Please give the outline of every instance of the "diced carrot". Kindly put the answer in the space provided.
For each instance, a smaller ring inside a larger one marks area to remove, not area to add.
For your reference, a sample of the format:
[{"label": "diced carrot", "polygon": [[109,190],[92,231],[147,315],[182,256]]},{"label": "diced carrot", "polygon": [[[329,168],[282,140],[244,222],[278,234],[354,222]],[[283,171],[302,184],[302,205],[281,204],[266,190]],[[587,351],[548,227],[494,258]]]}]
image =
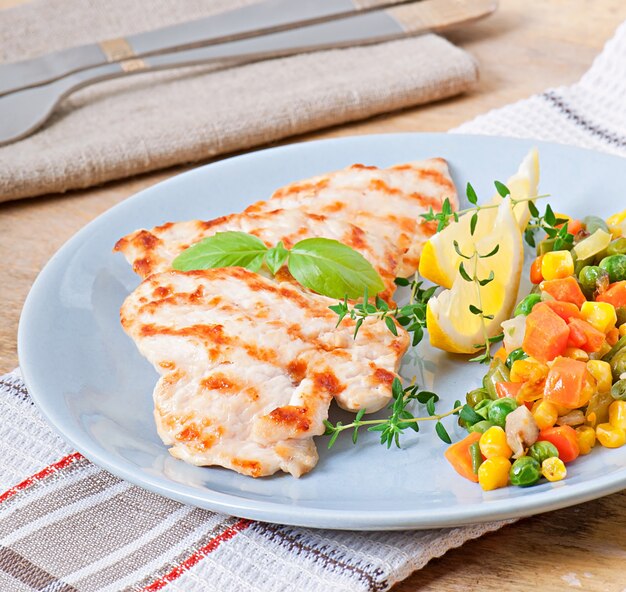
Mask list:
[{"label": "diced carrot", "polygon": [[542,362],[547,362],[562,354],[567,346],[569,335],[569,329],[567,323],[549,307],[542,303],[538,303],[526,318],[526,328],[522,348],[529,355]]},{"label": "diced carrot", "polygon": [[447,449],[444,454],[445,458],[449,461],[453,468],[462,476],[474,482],[478,482],[478,476],[473,472],[471,455],[469,449],[472,444],[479,441],[481,434],[477,432],[472,432],[462,440],[451,445]]},{"label": "diced carrot", "polygon": [[565,463],[571,462],[579,456],[580,452],[575,430],[569,426],[565,425],[563,426],[550,427],[540,431],[538,441],[547,441],[553,444],[557,449],[559,454],[559,458]]},{"label": "diced carrot", "polygon": [[552,296],[556,301],[569,302],[575,304],[579,309],[586,300],[586,299],[577,281],[574,277],[571,276],[566,278],[544,281],[541,286],[541,290]]},{"label": "diced carrot", "polygon": [[495,385],[497,395],[499,398],[503,398],[507,397],[515,399],[521,388],[524,383],[520,382],[497,382]]},{"label": "diced carrot", "polygon": [[570,323],[568,324],[570,332],[568,340],[567,347],[569,347],[581,349],[583,345],[587,345],[587,339],[585,331],[578,324],[574,323]]},{"label": "diced carrot", "polygon": [[560,406],[572,409],[579,407],[586,381],[586,375],[587,371],[585,362],[563,357],[559,357],[554,360],[547,377],[544,392],[544,400]]},{"label": "diced carrot", "polygon": [[570,333],[568,342],[569,346],[579,348],[589,353],[596,352],[602,348],[605,340],[605,334],[594,327],[586,321],[573,318],[568,323]]},{"label": "diced carrot", "polygon": [[572,318],[576,318],[583,319],[582,315],[578,307],[574,304],[570,302],[565,302],[554,300],[550,300],[543,303],[548,306],[557,314],[564,320],[567,322]]},{"label": "diced carrot", "polygon": [[611,283],[606,291],[596,297],[596,301],[612,304],[615,308],[626,307],[626,280]]},{"label": "diced carrot", "polygon": [[[568,233],[575,235],[579,233],[583,228],[582,222],[580,220],[576,219],[571,219],[569,220],[568,221]],[[560,228],[563,225],[562,224],[556,226]]]},{"label": "diced carrot", "polygon": [[494,358],[498,358],[504,363],[505,363],[507,358],[507,354],[505,349],[506,348],[502,347],[497,350],[498,351],[494,354]]},{"label": "diced carrot", "polygon": [[540,284],[543,280],[541,269],[543,255],[536,258],[533,262],[530,269],[530,281],[534,284]]},{"label": "diced carrot", "polygon": [[608,344],[612,347],[616,344],[620,337],[619,329],[615,327],[611,328],[606,335],[606,340]]}]

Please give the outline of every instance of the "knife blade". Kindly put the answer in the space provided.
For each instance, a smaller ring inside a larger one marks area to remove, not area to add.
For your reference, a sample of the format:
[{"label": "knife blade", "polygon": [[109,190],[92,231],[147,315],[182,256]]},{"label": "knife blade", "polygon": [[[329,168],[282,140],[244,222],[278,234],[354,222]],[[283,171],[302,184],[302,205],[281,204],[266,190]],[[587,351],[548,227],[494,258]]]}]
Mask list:
[{"label": "knife blade", "polygon": [[97,66],[129,59],[188,49],[282,30],[307,24],[319,22],[402,3],[408,0],[268,0],[200,19],[118,38],[105,40],[99,43],[77,46],[50,53],[36,58],[0,65],[0,95],[50,82],[72,73]]}]

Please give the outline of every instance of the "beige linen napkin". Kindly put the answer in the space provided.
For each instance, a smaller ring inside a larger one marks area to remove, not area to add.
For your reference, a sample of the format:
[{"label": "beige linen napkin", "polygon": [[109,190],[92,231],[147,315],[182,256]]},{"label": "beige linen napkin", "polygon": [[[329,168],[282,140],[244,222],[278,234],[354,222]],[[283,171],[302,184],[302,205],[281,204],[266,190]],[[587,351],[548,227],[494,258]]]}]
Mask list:
[{"label": "beige linen napkin", "polygon": [[[469,55],[436,35],[428,35],[371,46],[319,52],[224,69],[215,65],[148,74],[97,84],[68,97],[43,130],[22,141],[0,148],[0,201],[84,187],[181,163],[196,161],[265,144],[292,135],[447,97],[473,88],[478,78],[476,63]],[[253,0],[38,0],[0,13],[0,61],[13,61],[84,43],[88,43],[201,17],[249,3]]]}]

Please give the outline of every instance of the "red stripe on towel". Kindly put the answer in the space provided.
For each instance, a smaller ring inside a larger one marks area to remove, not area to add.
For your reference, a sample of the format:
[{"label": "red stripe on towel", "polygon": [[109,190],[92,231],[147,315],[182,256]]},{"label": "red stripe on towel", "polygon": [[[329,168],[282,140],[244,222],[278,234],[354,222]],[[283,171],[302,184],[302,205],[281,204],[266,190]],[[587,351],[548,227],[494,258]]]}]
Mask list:
[{"label": "red stripe on towel", "polygon": [[64,457],[55,463],[49,465],[37,473],[11,488],[0,495],[0,504],[35,483],[44,479],[58,471],[64,468],[83,457],[79,452],[75,452]]},{"label": "red stripe on towel", "polygon": [[240,519],[240,520],[213,538],[206,544],[191,555],[187,559],[163,576],[142,589],[142,592],[154,592],[161,589],[201,561],[204,557],[219,547],[220,544],[229,540],[248,527],[252,523],[250,520]]}]

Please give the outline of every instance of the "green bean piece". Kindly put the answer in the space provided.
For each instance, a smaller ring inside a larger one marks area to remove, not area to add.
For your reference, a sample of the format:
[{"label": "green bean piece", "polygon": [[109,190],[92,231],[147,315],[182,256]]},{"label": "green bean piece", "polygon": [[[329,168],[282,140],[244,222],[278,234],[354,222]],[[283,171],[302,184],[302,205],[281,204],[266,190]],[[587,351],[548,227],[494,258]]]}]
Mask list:
[{"label": "green bean piece", "polygon": [[490,407],[495,401],[491,399],[485,399],[477,403],[474,409],[475,412],[480,415],[485,419],[487,419]]},{"label": "green bean piece", "polygon": [[616,324],[618,327],[623,324],[626,323],[626,306],[622,306],[616,308],[617,323]]},{"label": "green bean piece", "polygon": [[604,257],[600,262],[599,266],[606,270],[609,274],[609,278],[611,283],[619,281],[626,280],[626,255],[621,254]]},{"label": "green bean piece", "polygon": [[528,354],[521,348],[517,348],[510,353],[507,357],[505,365],[510,369],[515,361],[524,359],[528,357]]},{"label": "green bean piece", "polygon": [[517,408],[518,406],[517,402],[513,399],[508,397],[504,397],[493,402],[489,409],[487,419],[497,426],[505,428],[506,420],[506,416]]},{"label": "green bean piece", "polygon": [[621,237],[612,241],[607,247],[606,252],[608,256],[615,255],[620,255],[626,254],[626,237]]},{"label": "green bean piece", "polygon": [[489,370],[483,379],[483,386],[487,391],[492,399],[497,399],[498,397],[495,385],[499,382],[506,382],[510,381],[510,373],[504,362],[502,362],[499,358],[495,358],[492,362]]},{"label": "green bean piece", "polygon": [[478,441],[470,445],[469,449],[472,465],[472,469],[474,474],[478,474],[478,470],[483,461],[482,455],[480,449]]},{"label": "green bean piece", "polygon": [[524,315],[527,316],[531,312],[533,307],[541,301],[541,296],[538,294],[530,294],[517,304],[514,312],[514,316]]},{"label": "green bean piece", "polygon": [[528,455],[538,461],[540,465],[548,458],[555,457],[559,457],[558,450],[551,442],[545,441],[540,440],[531,445],[528,451]]},{"label": "green bean piece", "polygon": [[626,348],[624,348],[614,355],[610,362],[611,370],[612,370],[613,380],[619,380],[622,374],[626,373]]},{"label": "green bean piece", "polygon": [[599,293],[606,291],[610,283],[610,277],[608,271],[598,266],[585,266],[580,272],[578,278],[582,291],[588,299],[592,299]]},{"label": "green bean piece", "polygon": [[585,217],[582,221],[588,234],[592,235],[596,230],[601,229],[608,233],[610,232],[607,224],[601,217],[590,215]]},{"label": "green bean piece", "polygon": [[621,337],[611,349],[602,358],[603,362],[604,361],[610,362],[613,357],[621,350],[626,347],[626,335]]},{"label": "green bean piece", "polygon": [[611,389],[611,395],[613,399],[625,401],[626,399],[626,379],[621,379],[614,383]]},{"label": "green bean piece", "polygon": [[587,407],[585,414],[587,420],[594,425],[608,422],[609,414],[609,406],[614,400],[612,397],[610,392],[595,392],[591,397]]},{"label": "green bean piece", "polygon": [[555,250],[554,245],[555,247],[556,239],[552,238],[547,238],[538,243],[536,248],[536,252],[537,256],[540,256]]},{"label": "green bean piece", "polygon": [[522,456],[514,462],[510,470],[509,477],[512,484],[522,487],[532,486],[538,482],[541,477],[541,467],[539,462],[534,458],[530,456]]},{"label": "green bean piece", "polygon": [[486,420],[482,420],[474,424],[469,428],[469,433],[474,432],[481,433],[481,434],[488,430],[491,427],[493,427],[493,425],[490,421]]},{"label": "green bean piece", "polygon": [[481,401],[485,399],[490,399],[490,396],[486,389],[482,388],[474,389],[466,394],[466,400],[467,404],[473,408]]}]

